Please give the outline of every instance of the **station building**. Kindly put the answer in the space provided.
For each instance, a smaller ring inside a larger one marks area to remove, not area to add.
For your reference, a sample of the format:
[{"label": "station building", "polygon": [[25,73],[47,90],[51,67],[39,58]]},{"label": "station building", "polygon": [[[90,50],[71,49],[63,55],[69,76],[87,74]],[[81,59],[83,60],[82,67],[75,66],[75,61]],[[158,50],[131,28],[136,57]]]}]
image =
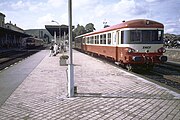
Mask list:
[{"label": "station building", "polygon": [[2,13],[0,13],[0,27],[5,27],[5,15]]},{"label": "station building", "polygon": [[12,24],[11,21],[9,23],[5,23],[5,18],[6,16],[2,13],[0,11],[0,49],[15,48],[19,48],[20,46],[21,48],[22,38],[27,37],[31,36],[27,34],[26,34],[23,29],[22,29],[17,26],[15,25],[17,24]]}]

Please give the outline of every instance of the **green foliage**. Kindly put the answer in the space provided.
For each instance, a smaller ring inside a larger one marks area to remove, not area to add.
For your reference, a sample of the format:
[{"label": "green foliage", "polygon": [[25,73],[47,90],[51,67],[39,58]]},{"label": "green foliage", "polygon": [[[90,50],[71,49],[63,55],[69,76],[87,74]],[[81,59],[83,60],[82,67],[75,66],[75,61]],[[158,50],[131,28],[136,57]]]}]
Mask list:
[{"label": "green foliage", "polygon": [[94,25],[93,23],[88,23],[85,27],[85,29],[87,33],[92,32],[95,30]]},{"label": "green foliage", "polygon": [[78,24],[76,28],[75,28],[73,32],[73,36],[76,36],[81,35],[86,33],[93,32],[95,30],[94,25],[93,23],[88,23],[85,27],[81,25]]},{"label": "green foliage", "polygon": [[85,33],[86,33],[86,31],[84,27],[84,26],[81,25],[80,27],[79,23],[76,28],[75,27],[74,32],[75,36],[81,35]]}]

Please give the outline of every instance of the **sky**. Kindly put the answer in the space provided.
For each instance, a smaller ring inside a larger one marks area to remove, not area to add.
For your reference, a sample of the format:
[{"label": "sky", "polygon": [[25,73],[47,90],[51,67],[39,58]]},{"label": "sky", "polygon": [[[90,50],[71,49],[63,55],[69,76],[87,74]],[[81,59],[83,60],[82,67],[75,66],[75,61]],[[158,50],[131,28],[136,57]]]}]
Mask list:
[{"label": "sky", "polygon": [[[72,22],[75,27],[79,24],[84,26],[89,23],[93,23],[96,29],[99,30],[103,28],[103,22],[107,22],[109,26],[121,23],[124,19],[126,21],[134,19],[148,19],[157,21],[163,23],[165,27],[165,33],[169,33],[176,34],[180,35],[180,0],[72,0],[72,12],[73,16],[72,18]],[[0,0],[0,12],[5,14],[5,23],[10,22],[25,30],[28,29],[45,29],[45,25],[58,25],[54,22],[51,22],[52,20],[57,21],[60,25],[63,24],[68,25],[68,0]]]}]

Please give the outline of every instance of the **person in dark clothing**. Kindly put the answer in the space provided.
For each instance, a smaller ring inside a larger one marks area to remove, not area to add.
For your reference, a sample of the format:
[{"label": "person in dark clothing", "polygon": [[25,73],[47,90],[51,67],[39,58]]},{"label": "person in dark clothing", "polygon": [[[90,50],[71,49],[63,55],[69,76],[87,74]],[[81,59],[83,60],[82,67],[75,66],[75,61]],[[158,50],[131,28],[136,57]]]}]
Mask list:
[{"label": "person in dark clothing", "polygon": [[53,54],[54,46],[52,44],[50,47],[50,52],[49,56],[50,58]]}]

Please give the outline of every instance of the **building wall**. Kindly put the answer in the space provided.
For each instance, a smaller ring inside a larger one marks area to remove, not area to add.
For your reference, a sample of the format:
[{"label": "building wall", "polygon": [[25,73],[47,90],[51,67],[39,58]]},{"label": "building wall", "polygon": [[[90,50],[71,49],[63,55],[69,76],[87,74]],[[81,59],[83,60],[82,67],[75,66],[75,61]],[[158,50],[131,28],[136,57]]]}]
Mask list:
[{"label": "building wall", "polygon": [[5,15],[0,12],[0,27],[5,27]]},{"label": "building wall", "polygon": [[5,25],[7,29],[9,29],[19,32],[24,33],[24,30],[16,26],[16,24],[13,25],[10,20],[10,23],[6,23]]},{"label": "building wall", "polygon": [[23,37],[27,37],[30,35],[25,34],[23,29],[20,28],[15,25],[17,24],[12,24],[10,20],[10,22],[5,24],[5,16],[4,14],[0,12],[0,49],[18,48],[21,48],[22,39]]}]

